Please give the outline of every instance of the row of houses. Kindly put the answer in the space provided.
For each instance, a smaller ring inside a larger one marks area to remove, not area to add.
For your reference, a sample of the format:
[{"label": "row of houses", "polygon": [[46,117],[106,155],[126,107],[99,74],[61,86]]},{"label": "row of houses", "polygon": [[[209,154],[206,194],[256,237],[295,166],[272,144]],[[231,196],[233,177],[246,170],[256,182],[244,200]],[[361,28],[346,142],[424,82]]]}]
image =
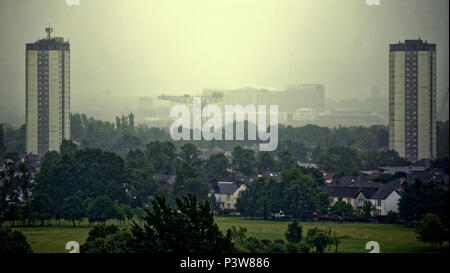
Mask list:
[{"label": "row of houses", "polygon": [[[449,179],[449,175],[441,170],[428,168],[421,166],[407,166],[403,167],[380,167],[374,170],[369,170],[361,171],[359,176],[351,176],[337,177],[331,173],[323,172],[323,177],[325,184],[322,189],[330,195],[330,203],[333,204],[340,198],[351,205],[356,210],[361,207],[367,202],[371,202],[375,206],[377,215],[382,216],[387,215],[389,211],[398,212],[398,203],[405,186],[413,184],[416,180],[420,180],[426,183],[442,183],[448,187]],[[237,172],[231,172],[219,181],[211,185],[209,194],[215,196],[216,200],[217,208],[221,210],[236,211],[236,201],[240,192],[246,189],[245,183],[250,183],[259,177],[264,177],[272,179],[277,182],[281,182],[281,173],[268,171],[254,176],[247,176]],[[42,158],[37,155],[29,154],[25,154],[20,162],[24,164],[31,173],[33,178],[38,173]],[[162,190],[171,191],[175,183],[176,179],[176,175],[158,174],[154,174],[154,178]],[[384,174],[401,174],[386,183],[374,182],[374,178]],[[0,170],[4,169],[11,165],[13,161],[0,158]]]},{"label": "row of houses", "polygon": [[[448,186],[449,179],[449,175],[439,170],[428,170],[422,167],[406,166],[408,167],[381,167],[373,171],[361,171],[359,176],[330,177],[329,173],[323,172],[325,184],[322,189],[329,194],[331,206],[341,198],[345,202],[349,203],[356,210],[363,206],[367,202],[371,202],[376,209],[377,216],[385,216],[391,211],[398,212],[398,203],[404,190],[405,186],[413,184],[417,179],[427,183],[443,183]],[[237,198],[240,192],[246,189],[245,183],[250,183],[259,177],[264,177],[272,179],[277,182],[281,182],[281,174],[278,172],[272,172],[268,171],[255,176],[248,176],[238,173],[231,173],[210,187],[210,194],[215,196],[218,210],[235,211],[235,206]],[[154,178],[159,184],[161,189],[171,191],[175,182],[175,175],[155,175]],[[374,182],[373,178],[383,174],[399,174],[403,174],[386,183]]]},{"label": "row of houses", "polygon": [[398,212],[398,202],[400,198],[400,192],[396,189],[377,182],[373,182],[362,180],[349,179],[348,177],[344,177],[335,179],[324,187],[324,191],[330,195],[330,205],[333,205],[340,197],[345,202],[349,203],[356,210],[363,206],[366,202],[370,202],[375,206],[377,215],[382,216],[386,216],[389,211]]},{"label": "row of houses", "polygon": [[[414,183],[418,180],[427,183],[436,183],[448,188],[449,179],[449,175],[442,171],[435,169],[427,169],[423,167],[411,166],[404,167],[381,167],[373,171],[361,171],[361,176],[334,177],[330,180],[326,180],[326,184],[323,188],[330,196],[331,204],[335,203],[339,198],[352,205],[355,210],[363,206],[367,202],[371,202],[375,207],[378,216],[386,216],[389,211],[398,212],[398,203],[406,186]],[[383,183],[373,181],[374,178],[383,174],[397,174],[398,176],[390,181]],[[328,179],[330,174],[324,174]]]}]

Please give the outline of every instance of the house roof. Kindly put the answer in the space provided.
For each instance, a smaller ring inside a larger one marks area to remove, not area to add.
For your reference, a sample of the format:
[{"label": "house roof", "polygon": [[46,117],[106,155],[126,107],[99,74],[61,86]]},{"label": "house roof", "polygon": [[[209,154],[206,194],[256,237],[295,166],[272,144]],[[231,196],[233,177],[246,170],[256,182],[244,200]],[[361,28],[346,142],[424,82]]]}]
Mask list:
[{"label": "house roof", "polygon": [[236,183],[218,183],[217,186],[219,195],[220,194],[233,194],[239,187],[240,186]]},{"label": "house roof", "polygon": [[258,177],[270,178],[277,182],[280,182],[282,177],[281,176],[280,172],[275,172],[267,171],[265,172],[264,172],[258,175]]},{"label": "house roof", "polygon": [[325,192],[327,192],[330,196],[337,197],[348,197],[355,198],[361,191],[361,190],[357,188],[347,187],[325,187]]},{"label": "house roof", "polygon": [[379,188],[381,185],[381,183],[377,182],[370,182],[366,180],[359,180],[352,182],[345,185],[346,187],[350,187],[367,188]]},{"label": "house roof", "polygon": [[440,172],[435,173],[421,172],[417,172],[419,173],[415,173],[409,174],[407,175],[407,179],[408,183],[413,183],[417,180],[420,180],[424,182],[439,182],[443,181],[448,184],[449,178],[448,174],[442,173],[438,173]]},{"label": "house roof", "polygon": [[378,182],[372,182],[365,180],[355,179],[355,177],[342,177],[337,179],[325,186],[324,190],[329,193],[329,195],[334,197],[355,198],[361,193],[368,199],[384,199],[388,197],[395,189],[394,187],[384,185]]},{"label": "house roof", "polygon": [[175,183],[176,177],[175,175],[160,174],[156,174],[152,177],[157,181],[155,182],[161,183],[165,182],[166,183],[171,184],[171,185]]},{"label": "house roof", "polygon": [[30,154],[25,154],[23,158],[23,162],[28,169],[32,171],[33,170],[41,166],[42,158],[40,155],[34,154],[28,153]]},{"label": "house roof", "polygon": [[330,180],[332,181],[335,175],[335,173],[323,172],[323,179],[326,181],[330,181]]},{"label": "house roof", "polygon": [[344,186],[348,184],[352,183],[358,180],[358,178],[353,176],[345,176],[341,177],[338,177],[334,178],[332,182],[329,183],[328,186]]},{"label": "house roof", "polygon": [[425,170],[425,168],[421,166],[407,166],[403,167],[380,167],[379,169],[385,172],[386,173],[392,173],[392,174],[400,172],[408,173],[417,172],[424,172]]},{"label": "house roof", "polygon": [[369,175],[369,176],[374,174],[378,174],[380,172],[377,170],[363,170],[365,171],[360,171],[360,173],[365,175]]},{"label": "house roof", "polygon": [[405,180],[404,178],[397,178],[385,184],[388,187],[393,188],[399,190],[401,189],[403,184]]},{"label": "house roof", "polygon": [[383,200],[387,198],[393,191],[397,191],[395,189],[388,187],[380,187],[371,197],[370,199],[383,199]]},{"label": "house roof", "polygon": [[415,183],[417,181],[415,180],[420,180],[425,183],[439,183],[443,181],[444,181],[444,184],[448,185],[449,181],[449,175],[446,174],[441,172],[432,173],[422,172],[416,172],[418,173],[407,174],[406,177],[397,178],[385,184],[387,186],[393,188],[397,190],[401,190],[403,186],[407,185],[411,185]]},{"label": "house roof", "polygon": [[250,176],[248,176],[238,172],[233,172],[235,173],[229,173],[228,175],[221,179],[219,179],[219,182],[249,182],[253,181],[254,178]]}]

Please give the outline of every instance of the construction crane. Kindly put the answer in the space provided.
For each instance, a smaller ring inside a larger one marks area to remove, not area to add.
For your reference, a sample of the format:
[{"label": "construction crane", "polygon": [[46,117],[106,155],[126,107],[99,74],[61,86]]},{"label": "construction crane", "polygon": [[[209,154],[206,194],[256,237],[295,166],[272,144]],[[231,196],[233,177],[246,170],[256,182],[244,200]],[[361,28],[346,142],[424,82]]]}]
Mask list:
[{"label": "construction crane", "polygon": [[210,95],[206,96],[194,96],[190,95],[174,96],[168,96],[163,94],[163,95],[156,97],[160,100],[163,100],[172,102],[181,103],[192,103],[194,97],[200,97],[202,101],[202,105],[203,104],[215,103],[223,101],[223,93],[221,92],[214,92]]}]

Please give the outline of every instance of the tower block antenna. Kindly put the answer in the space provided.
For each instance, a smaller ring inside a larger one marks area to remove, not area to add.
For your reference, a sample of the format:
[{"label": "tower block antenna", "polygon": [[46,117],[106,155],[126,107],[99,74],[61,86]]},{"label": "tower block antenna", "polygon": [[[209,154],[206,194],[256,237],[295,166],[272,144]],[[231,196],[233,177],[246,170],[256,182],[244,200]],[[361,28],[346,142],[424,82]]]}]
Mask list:
[{"label": "tower block antenna", "polygon": [[47,34],[47,39],[50,40],[50,35],[53,31],[53,28],[49,27],[45,28],[45,30]]}]

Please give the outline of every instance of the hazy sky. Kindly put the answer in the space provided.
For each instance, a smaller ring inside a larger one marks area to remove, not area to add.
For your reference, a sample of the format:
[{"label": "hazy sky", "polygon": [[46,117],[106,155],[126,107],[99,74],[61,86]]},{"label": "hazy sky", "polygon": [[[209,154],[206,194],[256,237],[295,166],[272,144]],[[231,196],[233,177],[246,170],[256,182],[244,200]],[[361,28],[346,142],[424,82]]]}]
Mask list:
[{"label": "hazy sky", "polygon": [[71,94],[73,112],[88,112],[95,103],[103,108],[107,100],[114,108],[125,96],[153,96],[161,93],[198,94],[205,88],[237,88],[248,86],[281,89],[288,83],[322,83],[326,89],[326,97],[337,99],[369,95],[371,86],[378,85],[385,97],[388,93],[388,60],[389,44],[400,40],[420,38],[437,44],[438,58],[438,92],[449,86],[449,0],[382,0],[379,7],[368,6],[364,0],[121,0],[80,0],[80,6],[68,6],[64,0],[0,0],[0,108],[0,121],[15,119],[25,120],[25,44],[45,36],[44,28],[49,24],[54,28],[54,35],[71,39]]}]

